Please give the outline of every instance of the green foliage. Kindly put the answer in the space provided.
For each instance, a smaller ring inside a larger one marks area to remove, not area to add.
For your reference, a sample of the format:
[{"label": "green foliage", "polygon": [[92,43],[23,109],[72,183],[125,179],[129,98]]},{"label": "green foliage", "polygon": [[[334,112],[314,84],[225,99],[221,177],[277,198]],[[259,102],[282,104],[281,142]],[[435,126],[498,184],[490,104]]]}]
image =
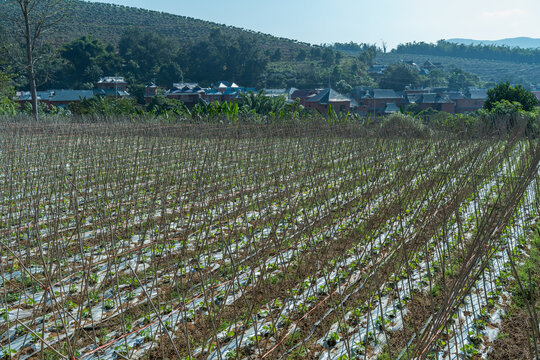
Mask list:
[{"label": "green foliage", "polygon": [[540,50],[536,49],[532,49],[512,48],[507,46],[485,45],[468,45],[452,43],[444,40],[440,40],[435,44],[431,43],[417,42],[402,44],[398,45],[395,51],[396,53],[419,54],[465,58],[471,58],[509,61],[518,62],[536,63],[540,62]]},{"label": "green foliage", "polygon": [[426,85],[430,87],[443,87],[448,86],[449,79],[447,75],[443,70],[439,69],[432,69],[427,77],[425,84]]},{"label": "green foliage", "polygon": [[11,98],[14,94],[12,79],[8,72],[4,72],[0,71],[0,98],[4,97],[5,98]]},{"label": "green foliage", "polygon": [[172,88],[174,82],[183,81],[184,75],[182,70],[179,64],[171,61],[160,66],[160,67],[157,73],[156,80],[156,84],[163,87],[168,88]]},{"label": "green foliage", "polygon": [[345,80],[341,80],[339,81],[338,81],[335,87],[338,92],[344,94],[349,94],[352,92],[353,88],[352,86],[348,84]]},{"label": "green foliage", "polygon": [[17,111],[15,105],[9,98],[5,97],[0,97],[0,115],[15,115]]},{"label": "green foliage", "polygon": [[[121,72],[125,76],[133,78],[136,82],[143,83],[159,75],[161,81],[166,73],[173,76],[181,75],[181,71],[178,67],[171,64],[177,56],[179,45],[178,41],[160,35],[152,31],[143,31],[138,28],[133,28],[124,32],[119,42],[119,56],[123,59],[124,67]],[[170,81],[177,81],[181,78],[172,78],[163,83],[164,86]]]},{"label": "green foliage", "polygon": [[388,67],[381,79],[378,85],[382,88],[389,89],[393,89],[397,91],[402,91],[406,86],[410,85],[414,87],[418,86],[421,80],[417,70],[411,66],[405,63],[397,63]]},{"label": "green foliage", "polygon": [[151,102],[147,105],[146,109],[157,114],[171,113],[178,114],[185,114],[189,112],[185,105],[180,101],[176,99],[171,99],[167,98],[162,95],[157,95],[152,98]]},{"label": "green foliage", "polygon": [[61,57],[65,60],[66,64],[61,71],[64,78],[69,86],[65,87],[80,88],[85,83],[96,83],[100,77],[116,73],[120,69],[121,61],[112,46],[105,46],[100,40],[92,38],[88,36],[85,36],[64,45],[60,51]]},{"label": "green foliage", "polygon": [[245,86],[255,86],[265,70],[268,63],[268,59],[260,50],[261,47],[257,40],[244,35],[234,38],[216,30],[206,39],[183,46],[177,56],[177,60],[185,71],[185,78],[205,84],[208,84],[225,79],[233,79],[237,82]]},{"label": "green foliage", "polygon": [[383,123],[381,127],[382,132],[386,136],[395,136],[416,137],[421,138],[429,136],[430,132],[428,128],[418,119],[410,116],[399,113],[396,113],[389,116]]},{"label": "green foliage", "polygon": [[[484,108],[492,112],[497,106],[501,107],[501,101],[505,100],[509,103],[517,103],[521,104],[524,111],[532,111],[538,103],[538,101],[535,96],[520,85],[513,86],[509,82],[501,83],[492,89],[488,90],[488,98],[484,104]],[[507,108],[507,103],[502,104]]]},{"label": "green foliage", "polygon": [[283,97],[274,97],[274,98],[265,96],[263,92],[253,93],[255,92],[249,92],[241,95],[242,102],[241,100],[243,110],[253,113],[258,114],[278,114],[285,109],[286,99]]},{"label": "green foliage", "polygon": [[525,303],[536,304],[537,309],[540,309],[540,286],[538,285],[540,282],[540,225],[537,224],[532,235],[532,241],[529,256],[523,265],[518,268],[517,271],[519,278],[523,287],[523,293],[517,284],[515,284],[512,290],[513,297],[512,298],[515,304],[520,307],[525,307]]},{"label": "green foliage", "polygon": [[478,76],[467,72],[455,66],[451,66],[449,70],[448,81],[448,88],[455,90],[465,90],[473,86],[480,86],[480,80]]},{"label": "green foliage", "polygon": [[69,110],[73,113],[79,115],[102,115],[107,116],[136,114],[140,113],[140,109],[137,106],[135,99],[125,98],[116,98],[108,97],[104,98],[97,96],[90,99],[86,99],[80,102],[69,104]]},{"label": "green foliage", "polygon": [[[273,52],[276,48],[280,48],[284,59],[293,60],[301,48],[308,52],[311,45],[303,43],[260,33],[256,33],[235,27],[217,24],[184,16],[174,15],[168,13],[112,4],[71,0],[62,0],[63,5],[70,10],[62,21],[53,30],[44,34],[44,38],[53,43],[63,43],[72,41],[86,35],[101,38],[104,42],[117,46],[123,33],[134,27],[140,29],[143,33],[154,31],[159,35],[175,39],[183,44],[194,43],[198,42],[209,37],[213,30],[218,29],[226,35],[235,38],[244,35],[248,37],[249,41],[258,40],[262,53],[268,48]],[[0,13],[8,15],[0,18],[0,27],[3,25],[7,26],[7,19],[17,10],[15,1],[0,1]]]}]

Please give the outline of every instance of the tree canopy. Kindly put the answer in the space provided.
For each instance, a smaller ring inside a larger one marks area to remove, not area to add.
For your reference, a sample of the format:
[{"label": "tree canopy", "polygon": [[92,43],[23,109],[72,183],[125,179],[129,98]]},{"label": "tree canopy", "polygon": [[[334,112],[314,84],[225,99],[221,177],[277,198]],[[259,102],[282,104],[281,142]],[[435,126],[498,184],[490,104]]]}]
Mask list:
[{"label": "tree canopy", "polygon": [[451,66],[449,70],[448,81],[448,88],[455,90],[464,90],[472,86],[477,86],[480,84],[480,80],[478,76],[474,74],[469,73],[455,66]]},{"label": "tree canopy", "polygon": [[492,89],[488,90],[488,97],[484,104],[484,108],[491,111],[496,108],[497,104],[503,101],[507,101],[509,103],[517,103],[521,104],[523,110],[531,112],[538,103],[537,98],[531,92],[526,90],[522,85],[513,86],[508,82],[504,83],[501,83]]},{"label": "tree canopy", "polygon": [[396,91],[402,91],[406,86],[410,85],[414,87],[418,86],[421,80],[417,70],[411,66],[405,63],[397,63],[388,67],[381,79],[379,83],[381,88],[389,89],[393,89]]}]

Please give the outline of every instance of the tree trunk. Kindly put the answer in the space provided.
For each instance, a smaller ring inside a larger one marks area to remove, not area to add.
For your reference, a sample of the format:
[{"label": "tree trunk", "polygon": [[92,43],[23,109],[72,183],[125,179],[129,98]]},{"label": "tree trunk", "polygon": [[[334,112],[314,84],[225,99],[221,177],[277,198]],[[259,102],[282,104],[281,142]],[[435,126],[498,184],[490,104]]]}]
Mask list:
[{"label": "tree trunk", "polygon": [[28,3],[24,2],[23,6],[21,6],[23,13],[25,25],[25,38],[26,42],[27,64],[28,78],[29,78],[31,97],[32,110],[33,116],[35,121],[38,121],[38,104],[36,84],[35,79],[34,72],[32,51],[33,49],[32,36],[30,28],[29,13]]}]

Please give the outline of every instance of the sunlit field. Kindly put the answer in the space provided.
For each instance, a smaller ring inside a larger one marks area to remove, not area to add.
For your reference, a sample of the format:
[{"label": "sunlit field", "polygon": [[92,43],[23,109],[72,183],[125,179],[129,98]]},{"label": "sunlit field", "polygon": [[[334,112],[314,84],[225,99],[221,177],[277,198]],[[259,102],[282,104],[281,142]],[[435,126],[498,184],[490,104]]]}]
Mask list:
[{"label": "sunlit field", "polygon": [[[0,125],[0,359],[407,359],[467,359],[492,357],[504,332],[505,311],[518,296],[529,305],[527,294],[516,292],[516,274],[531,256],[540,197],[538,177],[539,142],[522,138],[460,140],[447,137],[413,138],[365,136],[351,126],[272,126],[85,124],[40,125],[24,123]],[[521,347],[525,354],[532,354],[532,345],[525,341]],[[533,279],[520,285],[532,288]],[[522,327],[528,331],[527,315]]]}]

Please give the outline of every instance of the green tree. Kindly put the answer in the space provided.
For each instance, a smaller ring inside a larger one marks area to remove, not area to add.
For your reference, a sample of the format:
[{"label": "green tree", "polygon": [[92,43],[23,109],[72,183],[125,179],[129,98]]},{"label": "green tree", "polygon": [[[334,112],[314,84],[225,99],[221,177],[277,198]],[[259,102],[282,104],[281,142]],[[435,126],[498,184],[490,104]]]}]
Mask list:
[{"label": "green tree", "polygon": [[162,86],[167,88],[171,88],[174,83],[183,81],[184,75],[182,70],[179,64],[174,62],[169,62],[169,63],[162,65],[159,70],[157,74],[156,81],[157,85]]},{"label": "green tree", "polygon": [[377,48],[374,44],[370,46],[364,46],[362,51],[358,57],[359,60],[364,64],[369,67],[372,66],[377,55]]},{"label": "green tree", "polygon": [[335,52],[330,48],[325,47],[322,52],[322,56],[323,64],[328,67],[334,64],[336,60]]},{"label": "green tree", "polygon": [[62,71],[63,77],[70,87],[80,87],[86,83],[90,83],[95,84],[102,76],[115,74],[119,71],[121,63],[121,58],[114,52],[114,47],[105,45],[99,40],[84,36],[67,44],[60,50],[60,54],[66,63]]},{"label": "green tree", "polygon": [[281,48],[277,48],[271,56],[270,59],[275,62],[280,61],[282,58]]},{"label": "green tree", "polygon": [[353,88],[353,87],[344,80],[341,80],[336,83],[336,90],[341,93],[344,94],[349,94],[352,92]]},{"label": "green tree", "polygon": [[447,76],[445,72],[443,70],[439,69],[434,69],[429,72],[429,74],[427,77],[427,84],[432,87],[446,86],[447,84]]},{"label": "green tree", "polygon": [[125,67],[123,73],[124,76],[132,76],[138,82],[145,82],[156,76],[161,66],[174,62],[177,56],[179,45],[177,41],[164,37],[153,32],[144,32],[138,29],[132,29],[125,32],[122,36],[119,43],[119,54],[125,62]]},{"label": "green tree", "polygon": [[188,112],[186,106],[180,100],[174,99],[169,99],[162,95],[158,95],[153,97],[151,101],[147,106],[147,110],[158,114],[161,113],[173,113],[180,114]]},{"label": "green tree", "polygon": [[4,72],[0,72],[0,115],[12,115],[16,113],[15,105],[11,99],[14,95],[14,91],[11,78],[8,74]]},{"label": "green tree", "polygon": [[453,65],[449,70],[448,81],[448,88],[455,90],[464,90],[472,86],[480,86],[480,79],[477,75],[469,73]]},{"label": "green tree", "polygon": [[4,72],[0,71],[0,97],[9,98],[13,97],[14,93],[11,76],[6,72]]},{"label": "green tree", "polygon": [[303,49],[301,49],[298,53],[296,57],[296,60],[299,61],[304,61],[307,57],[307,52]]},{"label": "green tree", "polygon": [[185,73],[185,78],[205,83],[210,83],[221,80],[230,80],[246,86],[254,86],[266,68],[269,59],[260,51],[260,47],[256,42],[256,38],[252,38],[246,35],[235,38],[225,35],[220,31],[215,31],[208,39],[184,46],[179,53],[177,58]]},{"label": "green tree", "polygon": [[494,110],[497,104],[504,100],[505,100],[509,103],[520,103],[524,111],[532,111],[538,103],[537,98],[531,92],[526,90],[522,85],[513,86],[508,82],[498,84],[495,88],[488,90],[488,97],[484,104],[484,108],[490,111]]},{"label": "green tree", "polygon": [[393,89],[397,91],[402,91],[405,87],[410,85],[414,87],[420,85],[420,77],[417,70],[411,66],[405,63],[397,63],[388,67],[381,79],[379,83],[379,87],[386,89]]}]

